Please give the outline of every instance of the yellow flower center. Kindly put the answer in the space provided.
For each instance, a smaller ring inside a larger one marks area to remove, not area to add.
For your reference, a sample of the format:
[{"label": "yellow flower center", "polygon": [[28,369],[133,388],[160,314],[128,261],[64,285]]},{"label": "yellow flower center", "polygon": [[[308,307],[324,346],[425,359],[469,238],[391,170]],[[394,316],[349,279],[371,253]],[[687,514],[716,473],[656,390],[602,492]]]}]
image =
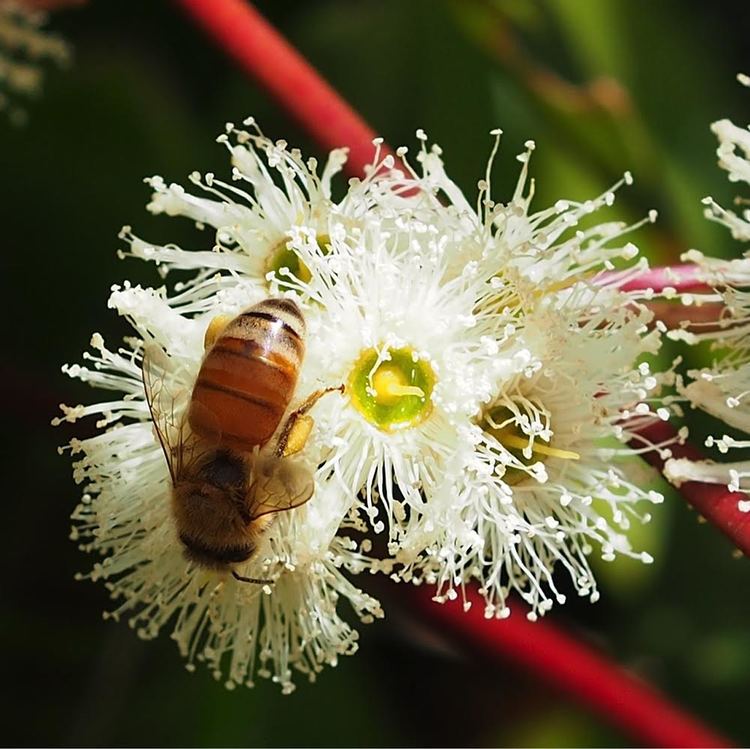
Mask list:
[{"label": "yellow flower center", "polygon": [[[289,247],[287,240],[282,240],[270,253],[267,263],[267,272],[273,273],[276,281],[289,281],[289,275],[280,273],[284,267],[292,277],[303,283],[308,283],[312,277],[311,271],[294,250]],[[317,242],[323,254],[328,254],[330,250],[330,236],[322,234],[317,236]]]},{"label": "yellow flower center", "polygon": [[428,417],[432,409],[431,395],[435,382],[434,372],[427,362],[414,359],[413,350],[408,348],[393,349],[388,352],[389,358],[383,361],[375,348],[362,351],[349,376],[349,392],[354,406],[368,421],[386,432],[413,427]]}]

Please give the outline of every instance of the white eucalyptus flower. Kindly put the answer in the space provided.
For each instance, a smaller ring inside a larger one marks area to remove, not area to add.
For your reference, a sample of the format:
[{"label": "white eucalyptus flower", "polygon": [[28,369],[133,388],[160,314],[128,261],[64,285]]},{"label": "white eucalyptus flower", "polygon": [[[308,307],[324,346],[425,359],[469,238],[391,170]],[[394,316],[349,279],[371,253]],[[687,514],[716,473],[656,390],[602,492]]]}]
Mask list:
[{"label": "white eucalyptus flower", "polygon": [[[649,475],[642,470],[636,482],[632,456],[653,447],[637,436],[637,427],[670,416],[657,391],[672,375],[654,375],[643,357],[659,349],[661,330],[649,329],[651,314],[634,295],[617,290],[630,276],[645,269],[645,260],[632,264],[638,253],[634,245],[619,239],[634,228],[610,222],[582,230],[577,227],[584,217],[613,202],[613,190],[588,202],[558,201],[552,208],[530,212],[533,187],[527,184],[528,160],[534,144],[529,142],[515,193],[506,205],[491,199],[491,160],[474,210],[445,172],[438,148],[420,150],[421,175],[406,165],[410,176],[393,179],[399,191],[411,196],[401,210],[409,210],[447,242],[444,279],[460,269],[467,296],[450,293],[454,303],[463,305],[460,321],[471,321],[465,334],[453,333],[474,356],[451,354],[457,374],[453,382],[436,377],[443,390],[433,409],[437,417],[441,403],[464,402],[463,420],[454,427],[461,448],[448,452],[434,480],[417,485],[425,499],[423,509],[412,500],[403,542],[393,551],[403,578],[438,584],[438,600],[456,597],[471,578],[479,582],[487,602],[486,616],[508,616],[506,598],[515,589],[530,605],[532,619],[564,598],[551,574],[558,565],[568,572],[574,589],[594,600],[599,596],[587,559],[596,546],[606,561],[621,553],[650,562],[650,554],[632,551],[626,535],[632,521],[649,521],[642,504],[662,502],[662,495],[648,489]],[[454,383],[471,386],[474,398],[463,393]],[[600,276],[599,271],[612,271],[620,259],[620,273]],[[430,419],[418,428],[429,437]],[[434,449],[430,464],[440,456]],[[419,509],[421,523],[412,516]]]},{"label": "white eucalyptus flower", "polygon": [[47,59],[57,64],[65,64],[69,58],[69,48],[63,40],[43,30],[46,19],[46,13],[18,0],[0,0],[0,110],[5,109],[13,121],[20,122],[25,117],[24,109],[17,104],[16,97],[26,97],[39,93],[43,75],[41,66]]},{"label": "white eucalyptus flower", "polygon": [[172,267],[197,269],[205,274],[222,270],[238,275],[264,289],[268,288],[267,279],[278,278],[283,267],[302,278],[309,278],[306,268],[300,268],[298,256],[287,246],[292,228],[303,226],[314,231],[323,250],[328,244],[331,220],[348,227],[358,226],[367,211],[367,180],[362,183],[355,181],[339,202],[332,198],[331,182],[346,161],[347,149],[332,150],[321,174],[315,158],[305,160],[297,149],[289,149],[284,141],[272,142],[263,136],[251,117],[243,122],[251,130],[238,130],[229,122],[218,140],[229,150],[232,168],[231,182],[219,181],[212,172],[204,175],[194,172],[189,181],[203,194],[193,195],[176,183],[168,184],[157,175],[145,181],[155,190],[148,208],[152,213],[186,217],[195,221],[199,228],[210,227],[216,232],[212,246],[201,251],[186,253],[172,246],[153,246],[129,235],[129,227],[125,228],[132,255],[157,262],[165,273]]},{"label": "white eucalyptus flower", "polygon": [[613,200],[612,191],[589,203],[559,202],[551,209],[531,214],[525,188],[528,153],[524,155],[520,185],[509,205],[495,205],[489,198],[489,174],[480,186],[480,212],[476,213],[444,174],[437,149],[419,153],[425,176],[394,172],[370,183],[370,193],[381,195],[363,230],[332,226],[329,245],[323,252],[313,229],[295,229],[290,244],[310,273],[307,280],[288,278],[287,287],[313,303],[308,313],[313,343],[308,372],[317,372],[310,387],[329,378],[348,384],[348,404],[330,402],[322,444],[335,447],[319,457],[330,484],[362,502],[360,513],[375,533],[387,532],[389,558],[374,562],[397,578],[438,584],[442,599],[475,577],[485,590],[488,615],[506,616],[508,589],[519,590],[535,612],[545,612],[553,599],[563,600],[551,579],[557,562],[568,569],[576,589],[596,600],[596,587],[586,559],[596,544],[606,560],[621,552],[650,562],[649,554],[631,551],[626,534],[632,519],[649,520],[637,504],[661,502],[661,495],[635,484],[627,459],[653,446],[628,447],[636,427],[669,415],[656,393],[665,377],[655,377],[642,357],[659,349],[660,331],[647,328],[652,316],[633,295],[617,290],[635,270],[633,265],[605,281],[597,272],[614,269],[613,260],[632,261],[638,252],[632,244],[617,242],[631,228],[615,222],[576,232],[579,220]]},{"label": "white eucalyptus flower", "polygon": [[[526,152],[518,189],[507,206],[491,202],[488,168],[475,212],[445,175],[437,149],[420,151],[424,174],[396,170],[390,157],[374,162],[365,180],[352,180],[342,200],[332,200],[330,178],[344,158],[336,151],[322,175],[284,144],[230,128],[227,138],[236,180],[246,183],[242,191],[209,175],[194,181],[213,197],[194,197],[155,178],[151,210],[183,215],[216,231],[210,246],[195,251],[149,244],[124,231],[132,255],[160,263],[164,269],[198,270],[191,281],[175,286],[175,294],[126,286],[114,290],[109,304],[132,323],[138,336],[113,353],[95,336],[94,367],[68,367],[68,373],[118,393],[111,402],[65,410],[67,420],[100,413],[101,435],[70,444],[81,457],[74,470],[86,489],[73,532],[85,547],[104,556],[90,576],[105,577],[119,608],[146,637],[169,625],[188,661],[205,660],[233,685],[267,672],[290,690],[292,667],[313,675],[324,664],[353,649],[357,634],[341,618],[336,603],[343,596],[363,621],[382,614],[377,602],[356,588],[346,575],[383,570],[398,579],[436,584],[441,601],[475,578],[485,592],[488,616],[506,616],[508,591],[519,590],[536,615],[564,597],[551,577],[556,566],[568,571],[575,589],[595,600],[597,590],[586,559],[597,546],[605,560],[619,553],[650,559],[629,549],[626,532],[632,519],[647,520],[639,504],[662,499],[636,483],[622,463],[654,445],[627,446],[639,425],[669,415],[657,396],[661,380],[642,358],[658,349],[660,333],[636,295],[618,290],[634,269],[635,247],[620,239],[630,228],[616,222],[578,230],[579,220],[613,201],[611,192],[586,203],[563,202],[531,214]],[[151,425],[139,372],[143,345],[160,347],[172,361],[172,387],[189,391],[203,353],[203,335],[215,314],[234,314],[270,294],[294,295],[306,319],[309,343],[297,390],[301,397],[322,386],[346,385],[344,396],[329,396],[314,407],[315,429],[302,455],[317,477],[312,501],[284,515],[270,532],[265,552],[239,572],[276,581],[262,591],[193,567],[183,557],[169,510],[170,477]],[[603,277],[617,260],[622,273]]]},{"label": "white eucalyptus flower", "polygon": [[[338,656],[356,650],[357,633],[342,615],[343,598],[362,622],[383,615],[377,601],[354,586],[341,571],[346,564],[356,572],[363,566],[351,549],[352,542],[338,533],[346,530],[350,497],[344,493],[319,491],[305,506],[279,516],[257,558],[237,569],[246,576],[275,580],[272,586],[247,585],[224,574],[199,569],[184,558],[170,510],[171,481],[163,453],[155,435],[142,382],[141,361],[145,346],[161,348],[172,363],[169,386],[177,393],[188,394],[202,359],[204,333],[216,313],[237,312],[269,295],[268,282],[230,264],[213,266],[209,267],[169,299],[165,291],[125,286],[113,290],[109,305],[129,320],[137,334],[116,351],[108,350],[98,334],[91,341],[96,352],[85,356],[93,365],[65,367],[68,374],[115,393],[111,400],[89,406],[65,407],[61,420],[74,421],[93,414],[99,416],[97,437],[71,441],[76,481],[84,485],[84,499],[74,513],[73,537],[87,550],[101,555],[88,577],[104,580],[116,601],[113,617],[126,617],[143,637],[152,637],[167,626],[191,669],[196,661],[206,661],[218,679],[224,677],[228,686],[252,682],[256,674],[272,677],[286,691],[293,689],[292,670],[298,670],[313,678],[325,663],[335,664]],[[192,253],[173,248],[155,249],[152,254],[126,231],[124,235],[147,256],[160,261],[168,251],[172,266],[194,268],[198,263]],[[242,256],[240,245],[218,253],[194,253],[205,258]],[[270,195],[274,188],[270,175],[266,183],[258,182]],[[317,454],[304,454],[314,472]],[[218,266],[229,271],[224,277],[215,276]],[[310,379],[303,376],[299,392]],[[270,151],[279,147],[263,141]]]},{"label": "white eucalyptus flower", "polygon": [[[742,258],[727,260],[708,257],[695,249],[684,254],[683,259],[698,264],[704,271],[706,281],[714,287],[714,294],[688,295],[689,303],[722,303],[723,311],[719,320],[702,329],[695,325],[690,332],[676,331],[674,336],[692,343],[710,341],[716,357],[712,365],[688,372],[689,383],[682,388],[682,393],[694,407],[702,409],[738,432],[750,435],[750,297],[750,253],[746,252]],[[675,460],[667,462],[665,473],[672,482],[678,485],[684,481],[699,481],[726,485],[732,491],[750,490],[750,461],[744,460],[729,462]],[[750,184],[750,129],[737,127],[728,120],[721,120],[711,126],[719,141],[717,152],[720,166],[728,172],[730,181]],[[711,198],[705,198],[706,217],[726,226],[738,241],[750,241],[750,211],[744,208],[737,213],[723,208]],[[732,449],[750,447],[750,440],[722,434],[709,437],[706,442],[707,447],[716,447],[721,454],[727,455]],[[750,511],[750,501],[740,500],[739,505],[743,511]],[[743,85],[750,86],[750,77],[738,76]],[[738,198],[738,203],[742,205],[747,201]]]}]

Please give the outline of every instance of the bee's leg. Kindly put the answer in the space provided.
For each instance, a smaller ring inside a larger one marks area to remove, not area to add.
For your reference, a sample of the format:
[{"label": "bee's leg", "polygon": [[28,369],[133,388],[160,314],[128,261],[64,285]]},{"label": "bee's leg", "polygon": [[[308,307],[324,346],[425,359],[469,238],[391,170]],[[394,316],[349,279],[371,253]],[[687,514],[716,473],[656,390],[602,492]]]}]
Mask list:
[{"label": "bee's leg", "polygon": [[285,429],[283,433],[276,453],[285,457],[299,453],[304,447],[314,426],[314,420],[308,415],[300,415],[294,419],[290,426],[288,431]]},{"label": "bee's leg", "polygon": [[299,407],[290,414],[283,427],[276,448],[276,455],[284,457],[295,454],[303,449],[305,445],[313,426],[313,420],[307,413],[321,397],[330,392],[344,392],[344,384],[334,387],[329,387],[317,390],[310,394]]},{"label": "bee's leg", "polygon": [[255,578],[251,578],[239,575],[236,571],[232,571],[232,576],[237,580],[243,582],[261,585],[271,584],[275,581],[271,580],[261,579]]}]

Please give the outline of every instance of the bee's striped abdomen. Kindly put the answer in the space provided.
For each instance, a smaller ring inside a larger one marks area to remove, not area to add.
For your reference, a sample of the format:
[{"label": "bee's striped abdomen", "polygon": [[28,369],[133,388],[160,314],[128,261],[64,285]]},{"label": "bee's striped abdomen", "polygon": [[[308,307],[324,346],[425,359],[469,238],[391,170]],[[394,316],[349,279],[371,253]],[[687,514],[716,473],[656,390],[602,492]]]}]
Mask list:
[{"label": "bee's striped abdomen", "polygon": [[305,323],[297,304],[289,299],[270,298],[246,310],[229,323],[206,354],[193,389],[189,418],[191,428],[198,435],[219,440],[226,447],[246,452],[268,441],[278,426],[293,396],[304,353]]}]

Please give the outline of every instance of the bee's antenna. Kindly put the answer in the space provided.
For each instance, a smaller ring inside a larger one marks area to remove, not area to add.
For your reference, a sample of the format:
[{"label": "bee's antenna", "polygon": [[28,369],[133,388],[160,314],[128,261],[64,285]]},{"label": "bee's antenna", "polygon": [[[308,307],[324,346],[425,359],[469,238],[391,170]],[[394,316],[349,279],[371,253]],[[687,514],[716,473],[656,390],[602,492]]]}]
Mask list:
[{"label": "bee's antenna", "polygon": [[237,572],[233,570],[231,575],[237,580],[243,582],[261,585],[271,584],[275,581],[267,579],[262,579],[246,577],[238,574]]}]

